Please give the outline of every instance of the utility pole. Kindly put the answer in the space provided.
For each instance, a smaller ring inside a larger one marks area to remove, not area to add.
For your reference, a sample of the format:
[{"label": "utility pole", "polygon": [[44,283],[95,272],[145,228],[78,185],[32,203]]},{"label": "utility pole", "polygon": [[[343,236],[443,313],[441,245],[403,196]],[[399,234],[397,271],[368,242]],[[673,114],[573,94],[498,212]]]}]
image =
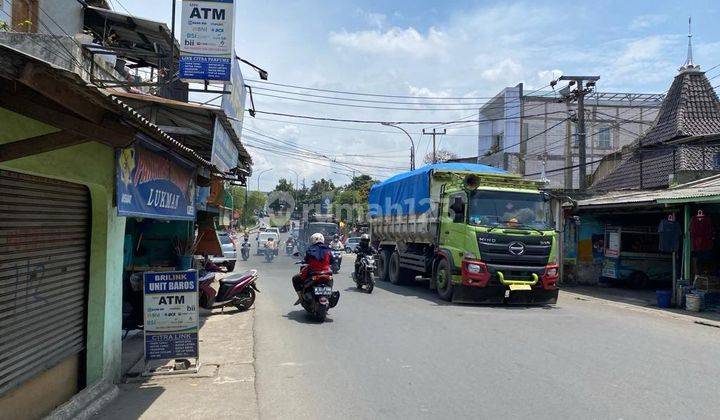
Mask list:
[{"label": "utility pole", "polygon": [[432,131],[432,132],[428,131],[425,129],[422,130],[423,135],[432,135],[433,153],[432,157],[433,155],[432,163],[437,163],[436,148],[436,136],[441,135],[445,135],[446,133],[446,129],[441,130],[443,131],[437,131],[434,127]]},{"label": "utility pole", "polygon": [[[552,80],[551,85],[553,88],[557,82],[565,80],[569,81],[568,86],[560,91],[564,101],[569,102],[576,100],[578,108],[577,113],[578,122],[577,123],[579,170],[579,189],[583,190],[587,189],[587,181],[586,136],[585,123],[584,100],[586,95],[592,92],[597,80],[599,80],[600,76],[562,76],[557,80]],[[576,85],[578,86],[570,92],[570,88]]]}]

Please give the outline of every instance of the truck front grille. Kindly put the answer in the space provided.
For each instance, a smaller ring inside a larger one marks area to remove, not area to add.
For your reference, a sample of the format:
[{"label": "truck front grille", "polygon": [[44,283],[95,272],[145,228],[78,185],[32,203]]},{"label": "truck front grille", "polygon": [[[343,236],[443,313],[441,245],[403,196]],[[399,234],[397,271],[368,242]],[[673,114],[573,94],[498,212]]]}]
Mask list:
[{"label": "truck front grille", "polygon": [[477,233],[480,254],[482,260],[489,264],[501,264],[522,266],[539,267],[547,265],[548,259],[551,251],[552,239],[550,236],[533,236],[511,235],[487,233]]}]

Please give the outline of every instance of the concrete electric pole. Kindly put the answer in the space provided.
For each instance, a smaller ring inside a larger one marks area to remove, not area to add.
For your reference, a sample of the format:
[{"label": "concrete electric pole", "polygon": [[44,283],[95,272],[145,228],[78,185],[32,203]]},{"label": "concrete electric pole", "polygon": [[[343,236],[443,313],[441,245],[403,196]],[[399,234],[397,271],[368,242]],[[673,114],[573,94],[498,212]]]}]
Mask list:
[{"label": "concrete electric pole", "polygon": [[[576,100],[578,105],[577,116],[578,153],[579,163],[579,189],[583,190],[587,189],[587,172],[586,141],[584,99],[587,94],[592,92],[596,82],[601,77],[597,76],[561,76],[558,80],[550,82],[553,87],[558,81],[569,80],[568,86],[559,92],[564,96],[564,101],[569,102]],[[577,85],[571,92],[570,88]]]},{"label": "concrete electric pole", "polygon": [[424,129],[422,130],[423,135],[432,135],[432,142],[433,146],[432,151],[433,149],[432,156],[433,156],[432,163],[437,163],[436,146],[436,136],[441,135],[445,135],[446,133],[446,129],[441,130],[443,131],[437,131],[434,127],[431,132]]}]

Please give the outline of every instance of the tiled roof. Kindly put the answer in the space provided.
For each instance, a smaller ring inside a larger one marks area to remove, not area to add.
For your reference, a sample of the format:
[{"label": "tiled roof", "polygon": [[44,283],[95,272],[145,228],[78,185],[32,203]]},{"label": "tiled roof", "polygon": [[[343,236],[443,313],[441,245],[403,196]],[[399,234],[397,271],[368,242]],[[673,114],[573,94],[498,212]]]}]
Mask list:
[{"label": "tiled roof", "polygon": [[663,103],[653,126],[633,143],[630,150],[613,172],[595,182],[591,188],[595,190],[617,190],[667,187],[670,182],[670,175],[678,171],[716,170],[720,169],[718,154],[720,147],[716,146],[693,145],[692,141],[685,144],[669,146],[668,143],[681,139],[713,135],[720,135],[720,102],[705,74],[695,68],[682,70],[676,77]]},{"label": "tiled roof", "polygon": [[702,71],[682,71],[676,76],[659,112],[654,126],[639,139],[642,146],[648,146],[667,142],[678,138],[699,136],[720,133],[720,102],[708,79]]}]

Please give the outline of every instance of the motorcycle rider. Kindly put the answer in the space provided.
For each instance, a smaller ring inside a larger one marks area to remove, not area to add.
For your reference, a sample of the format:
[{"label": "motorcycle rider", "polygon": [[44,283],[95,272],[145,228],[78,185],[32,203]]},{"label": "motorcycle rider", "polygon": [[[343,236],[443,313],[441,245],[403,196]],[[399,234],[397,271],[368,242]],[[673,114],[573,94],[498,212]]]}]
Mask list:
[{"label": "motorcycle rider", "polygon": [[266,252],[274,252],[276,245],[274,241],[273,237],[268,237],[266,243],[265,241],[264,247],[266,248]]},{"label": "motorcycle rider", "polygon": [[333,250],[341,250],[343,249],[343,245],[340,239],[339,235],[335,234],[332,241],[330,245],[330,248]]},{"label": "motorcycle rider", "polygon": [[[293,304],[298,306],[302,301],[302,296],[303,284],[310,273],[327,272],[331,270],[330,265],[331,265],[332,253],[329,247],[325,243],[324,236],[320,233],[316,233],[310,236],[310,244],[302,261],[306,266],[297,275],[293,276],[292,281],[293,286],[298,296],[298,300]],[[328,285],[332,286],[332,282]]]},{"label": "motorcycle rider", "polygon": [[359,242],[357,247],[355,265],[354,263],[355,269],[355,273],[357,273],[359,269],[362,258],[367,255],[373,255],[374,251],[370,244],[370,239],[368,234],[362,234]]}]

